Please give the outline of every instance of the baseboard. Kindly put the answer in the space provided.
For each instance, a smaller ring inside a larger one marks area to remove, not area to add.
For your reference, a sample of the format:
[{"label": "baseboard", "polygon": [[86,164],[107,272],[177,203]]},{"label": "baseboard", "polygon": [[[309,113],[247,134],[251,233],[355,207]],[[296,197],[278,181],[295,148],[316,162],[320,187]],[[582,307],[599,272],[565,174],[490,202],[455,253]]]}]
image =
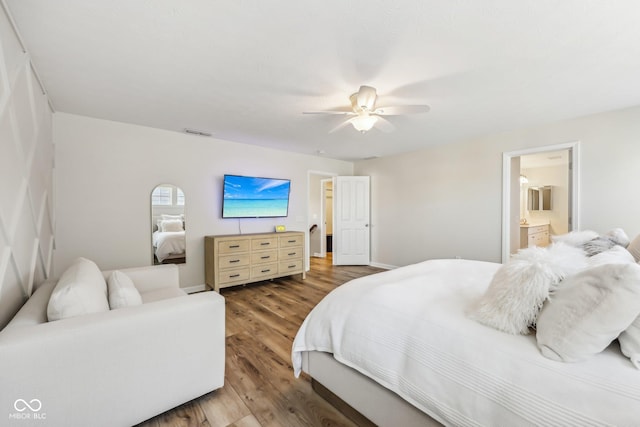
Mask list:
[{"label": "baseboard", "polygon": [[389,270],[395,269],[399,267],[391,265],[380,263],[374,262],[370,262],[370,266],[384,269]]},{"label": "baseboard", "polygon": [[196,285],[187,287],[183,287],[182,290],[183,290],[189,294],[199,292],[205,291],[207,289],[206,286],[207,285],[202,284],[200,285]]}]

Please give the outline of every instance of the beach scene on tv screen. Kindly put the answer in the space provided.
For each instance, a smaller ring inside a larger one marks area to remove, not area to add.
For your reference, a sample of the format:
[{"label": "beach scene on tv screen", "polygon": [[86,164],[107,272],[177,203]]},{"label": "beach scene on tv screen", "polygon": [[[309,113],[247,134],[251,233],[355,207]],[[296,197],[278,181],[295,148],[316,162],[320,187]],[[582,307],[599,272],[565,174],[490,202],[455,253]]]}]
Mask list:
[{"label": "beach scene on tv screen", "polygon": [[223,217],[282,217],[287,216],[290,185],[290,180],[237,176],[229,176],[225,176],[224,189]]}]

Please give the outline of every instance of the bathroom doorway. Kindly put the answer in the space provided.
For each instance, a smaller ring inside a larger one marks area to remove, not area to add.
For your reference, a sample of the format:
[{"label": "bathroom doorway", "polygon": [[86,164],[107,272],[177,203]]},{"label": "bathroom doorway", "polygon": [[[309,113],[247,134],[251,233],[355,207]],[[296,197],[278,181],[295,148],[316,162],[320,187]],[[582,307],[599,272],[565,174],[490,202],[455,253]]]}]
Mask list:
[{"label": "bathroom doorway", "polygon": [[513,152],[503,153],[503,239],[502,262],[506,262],[512,254],[516,253],[519,249],[531,246],[547,246],[551,241],[551,236],[565,233],[579,228],[578,207],[578,158],[579,142],[570,143]]}]

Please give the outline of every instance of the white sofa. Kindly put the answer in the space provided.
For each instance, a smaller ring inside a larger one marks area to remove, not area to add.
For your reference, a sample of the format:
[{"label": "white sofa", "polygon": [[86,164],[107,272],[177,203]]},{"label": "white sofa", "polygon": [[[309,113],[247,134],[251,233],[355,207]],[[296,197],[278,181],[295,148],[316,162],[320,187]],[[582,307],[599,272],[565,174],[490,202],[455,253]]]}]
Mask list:
[{"label": "white sofa", "polygon": [[142,305],[83,315],[50,322],[47,321],[47,305],[56,281],[44,282],[0,334],[0,425],[77,426],[131,426],[223,386],[225,359],[225,309],[223,297],[213,291],[188,295],[179,288],[178,269],[174,264],[120,270],[132,279],[142,298]]}]

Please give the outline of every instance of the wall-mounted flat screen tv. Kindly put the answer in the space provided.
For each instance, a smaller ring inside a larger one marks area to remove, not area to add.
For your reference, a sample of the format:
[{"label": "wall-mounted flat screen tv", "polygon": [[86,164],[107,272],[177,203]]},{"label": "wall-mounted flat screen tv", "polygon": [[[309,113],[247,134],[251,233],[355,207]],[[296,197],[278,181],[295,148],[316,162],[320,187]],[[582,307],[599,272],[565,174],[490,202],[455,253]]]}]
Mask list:
[{"label": "wall-mounted flat screen tv", "polygon": [[224,175],[223,199],[222,218],[263,218],[284,217],[288,216],[288,211],[290,188],[290,179],[280,179],[233,175]]}]

